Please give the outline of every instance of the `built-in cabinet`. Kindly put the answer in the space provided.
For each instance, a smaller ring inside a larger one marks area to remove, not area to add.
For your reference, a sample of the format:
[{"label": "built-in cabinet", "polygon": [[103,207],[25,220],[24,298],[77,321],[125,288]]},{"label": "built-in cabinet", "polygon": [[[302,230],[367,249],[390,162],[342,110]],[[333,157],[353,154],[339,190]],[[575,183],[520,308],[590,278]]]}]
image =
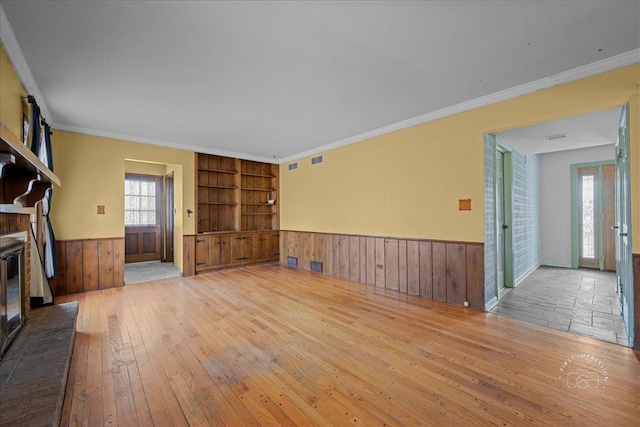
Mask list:
[{"label": "built-in cabinet", "polygon": [[279,259],[279,232],[275,231],[268,232],[247,232],[211,234],[198,234],[195,238],[195,273],[214,269],[243,265],[260,262],[275,261]]},{"label": "built-in cabinet", "polygon": [[[260,262],[275,261],[279,260],[278,171],[278,165],[267,163],[206,154],[196,152],[196,192],[197,208],[196,217],[197,231],[193,252],[189,249],[185,250],[185,265],[192,267],[184,270],[197,273],[209,270]],[[189,238],[185,242],[188,246]]]}]

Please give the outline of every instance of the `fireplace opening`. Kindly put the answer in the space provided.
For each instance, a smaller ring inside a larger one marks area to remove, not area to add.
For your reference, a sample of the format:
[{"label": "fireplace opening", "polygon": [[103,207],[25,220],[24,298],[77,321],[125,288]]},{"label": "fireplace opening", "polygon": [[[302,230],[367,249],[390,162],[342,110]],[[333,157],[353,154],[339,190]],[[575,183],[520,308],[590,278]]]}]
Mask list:
[{"label": "fireplace opening", "polygon": [[0,358],[4,355],[24,322],[25,318],[24,275],[24,237],[21,232],[17,234],[0,236],[0,354]]}]

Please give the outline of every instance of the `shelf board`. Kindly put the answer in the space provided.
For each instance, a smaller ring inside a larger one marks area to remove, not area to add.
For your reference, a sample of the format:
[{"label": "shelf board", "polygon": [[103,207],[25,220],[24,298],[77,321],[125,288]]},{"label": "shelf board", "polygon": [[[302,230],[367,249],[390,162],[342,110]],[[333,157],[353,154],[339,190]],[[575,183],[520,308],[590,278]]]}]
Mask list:
[{"label": "shelf board", "polygon": [[273,189],[253,188],[252,188],[242,187],[242,190],[251,191],[259,191],[270,192],[274,192],[277,190]]},{"label": "shelf board", "polygon": [[198,171],[202,171],[219,173],[228,174],[232,174],[234,175],[238,173],[237,171],[222,170],[218,169],[200,168],[199,166]]},{"label": "shelf board", "polygon": [[15,136],[5,125],[0,122],[0,152],[9,152],[15,156],[17,165],[27,170],[37,173],[41,175],[41,181],[47,183],[51,183],[60,187],[61,183],[60,179],[40,161],[36,155]]},{"label": "shelf board", "polygon": [[242,213],[241,215],[245,216],[262,215],[274,215],[277,213],[269,212],[267,213]]},{"label": "shelf board", "polygon": [[198,184],[198,187],[206,188],[225,189],[237,189],[237,187],[233,186],[226,186],[214,185],[210,185]]},{"label": "shelf board", "polygon": [[275,175],[267,174],[258,174],[254,173],[242,172],[242,175],[245,176],[257,177],[266,178],[275,178]]},{"label": "shelf board", "polygon": [[275,202],[274,204],[262,203],[244,203],[241,205],[246,206],[275,206]]},{"label": "shelf board", "polygon": [[238,205],[238,203],[234,202],[198,202],[198,204],[205,205]]}]

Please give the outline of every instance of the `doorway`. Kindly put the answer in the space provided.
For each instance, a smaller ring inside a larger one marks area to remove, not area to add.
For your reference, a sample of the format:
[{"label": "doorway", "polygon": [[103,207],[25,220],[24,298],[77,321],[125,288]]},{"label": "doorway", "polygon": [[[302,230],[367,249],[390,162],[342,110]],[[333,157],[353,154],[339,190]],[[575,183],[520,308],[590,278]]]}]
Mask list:
[{"label": "doorway", "polygon": [[163,255],[162,244],[162,227],[163,221],[162,198],[163,190],[162,177],[129,173],[125,175],[125,264],[161,260]]},{"label": "doorway", "polygon": [[[497,154],[495,141],[490,155],[485,151],[486,173],[485,177],[486,243],[496,250],[485,252],[485,270],[487,309],[496,308],[496,312],[530,322],[626,345],[632,344],[633,296],[629,222],[628,131],[627,107],[611,109],[499,133],[494,140],[501,138],[513,149],[515,187],[512,191],[514,216],[513,229],[513,263],[517,271],[514,289],[498,301],[491,293],[498,289],[500,259],[496,259],[503,237],[499,235],[500,197],[507,196],[500,189],[500,158]],[[530,180],[537,181],[539,192],[538,211],[525,221],[517,212],[523,187]],[[538,217],[540,226],[539,243],[535,241],[535,234],[523,237],[516,232],[525,224],[534,224]],[[538,163],[537,174],[522,176],[522,158]],[[584,168],[572,176],[570,166],[578,164]],[[485,150],[492,147],[490,134],[485,137]],[[615,308],[600,313],[606,302]],[[534,267],[522,274],[524,264]],[[560,291],[561,284],[566,284],[565,294]],[[573,216],[572,209],[581,212],[580,221],[577,213]],[[528,288],[529,294],[517,299]],[[614,266],[611,253],[617,257]],[[531,282],[530,286],[523,286],[525,281]]]},{"label": "doorway", "polygon": [[610,161],[571,165],[572,191],[572,268],[590,268],[616,272],[615,257],[616,252],[615,243],[615,231],[613,227],[615,223],[615,163]]}]

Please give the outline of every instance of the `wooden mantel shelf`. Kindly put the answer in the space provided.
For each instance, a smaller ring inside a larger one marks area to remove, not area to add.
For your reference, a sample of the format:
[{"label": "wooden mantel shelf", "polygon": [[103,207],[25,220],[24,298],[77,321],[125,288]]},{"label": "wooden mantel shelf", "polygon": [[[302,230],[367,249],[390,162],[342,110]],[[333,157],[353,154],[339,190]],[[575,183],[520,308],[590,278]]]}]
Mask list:
[{"label": "wooden mantel shelf", "polygon": [[38,159],[36,155],[17,138],[4,124],[0,122],[0,211],[11,212],[17,212],[24,208],[31,208],[44,197],[46,191],[54,185],[61,186],[61,180]]}]

